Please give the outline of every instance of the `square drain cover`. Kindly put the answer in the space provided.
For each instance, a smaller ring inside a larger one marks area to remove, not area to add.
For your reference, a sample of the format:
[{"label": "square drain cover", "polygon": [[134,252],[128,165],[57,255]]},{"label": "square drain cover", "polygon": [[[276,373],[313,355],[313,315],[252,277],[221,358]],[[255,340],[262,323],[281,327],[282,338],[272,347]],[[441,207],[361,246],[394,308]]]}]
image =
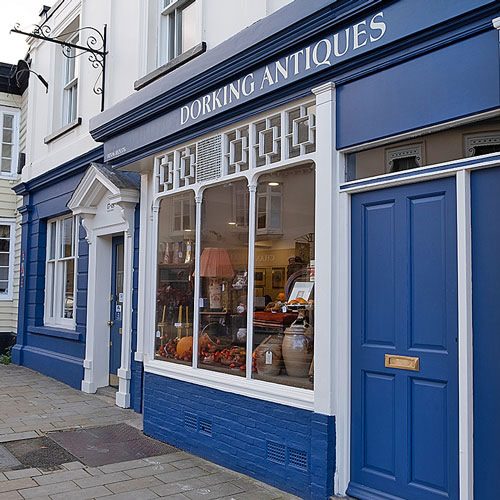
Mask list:
[{"label": "square drain cover", "polygon": [[52,432],[48,434],[50,438],[68,451],[80,461],[89,466],[100,466],[125,461],[172,453],[179,449],[149,437],[145,435],[139,430],[126,424],[115,424],[109,426]]},{"label": "square drain cover", "polygon": [[75,457],[48,437],[41,437],[4,443],[3,446],[21,463],[17,465],[13,463],[5,468],[38,468],[47,471],[59,469],[61,464],[76,461]]}]

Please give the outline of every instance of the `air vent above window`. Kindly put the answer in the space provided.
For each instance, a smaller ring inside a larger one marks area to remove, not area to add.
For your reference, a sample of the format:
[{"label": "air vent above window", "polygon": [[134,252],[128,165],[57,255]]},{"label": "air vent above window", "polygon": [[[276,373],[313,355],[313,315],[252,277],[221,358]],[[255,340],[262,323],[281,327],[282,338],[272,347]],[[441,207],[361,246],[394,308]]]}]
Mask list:
[{"label": "air vent above window", "polygon": [[222,137],[220,134],[197,142],[197,155],[196,178],[197,182],[219,178],[222,174],[221,170],[222,160]]}]

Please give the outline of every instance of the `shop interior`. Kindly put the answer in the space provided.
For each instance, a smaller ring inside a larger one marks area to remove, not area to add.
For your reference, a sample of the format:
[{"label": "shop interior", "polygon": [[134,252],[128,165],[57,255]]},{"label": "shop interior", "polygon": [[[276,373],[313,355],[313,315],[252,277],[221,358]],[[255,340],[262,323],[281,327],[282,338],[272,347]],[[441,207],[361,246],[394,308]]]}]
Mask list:
[{"label": "shop interior", "polygon": [[194,267],[196,224],[194,194],[190,192],[167,197],[161,201],[159,221],[157,316],[155,358],[188,365],[192,365],[193,339],[193,317],[195,300],[199,300],[198,368],[246,377],[247,335],[252,335],[252,378],[309,389],[313,389],[314,371],[314,168],[311,164],[263,174],[257,180],[255,221],[252,329],[248,329],[248,303],[249,194],[246,178],[206,188],[203,193],[200,250],[200,297],[194,297]]}]

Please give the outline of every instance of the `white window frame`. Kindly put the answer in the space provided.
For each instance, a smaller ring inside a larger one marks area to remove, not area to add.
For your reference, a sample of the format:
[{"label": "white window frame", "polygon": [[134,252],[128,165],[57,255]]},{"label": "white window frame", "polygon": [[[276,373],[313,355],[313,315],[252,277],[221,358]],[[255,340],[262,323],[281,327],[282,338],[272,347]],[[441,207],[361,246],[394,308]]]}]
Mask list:
[{"label": "white window frame", "polygon": [[[76,49],[71,47],[63,47],[62,82],[62,93],[61,97],[62,101],[61,108],[61,126],[67,125],[76,120],[78,113],[78,79],[76,53]],[[66,40],[68,43],[77,44],[80,36],[77,34]]]},{"label": "white window frame", "polygon": [[182,46],[182,15],[184,10],[197,1],[195,0],[158,0],[159,4],[159,23],[158,66],[166,63],[182,54],[186,50]]},{"label": "white window frame", "polygon": [[14,270],[15,252],[15,240],[16,224],[15,219],[9,218],[0,218],[0,226],[9,226],[10,230],[9,237],[9,254],[8,275],[8,279],[7,292],[0,292],[0,301],[13,301]]},{"label": "white window frame", "polygon": [[[19,149],[19,121],[20,113],[19,109],[5,106],[0,106],[0,163],[3,158],[2,154],[3,152],[3,144],[7,144],[12,146],[11,155],[11,167],[10,172],[1,172],[1,163],[0,164],[0,178],[7,178],[11,179],[16,177],[17,173]],[[4,115],[13,115],[13,126],[12,143],[3,143],[3,136],[4,130],[3,125]]]},{"label": "white window frame", "polygon": [[[47,326],[57,326],[68,329],[74,329],[76,325],[76,308],[77,282],[79,218],[71,215],[67,215],[58,218],[47,220],[47,251],[46,258],[44,316],[44,324]],[[72,318],[64,318],[64,312],[65,276],[64,263],[72,260],[74,261],[73,305],[73,311]],[[68,257],[60,256],[61,248],[61,228],[64,220],[73,218],[73,255]],[[53,228],[56,232],[54,242],[55,247],[53,259],[50,254]],[[52,265],[54,268],[53,274],[49,272]]]}]

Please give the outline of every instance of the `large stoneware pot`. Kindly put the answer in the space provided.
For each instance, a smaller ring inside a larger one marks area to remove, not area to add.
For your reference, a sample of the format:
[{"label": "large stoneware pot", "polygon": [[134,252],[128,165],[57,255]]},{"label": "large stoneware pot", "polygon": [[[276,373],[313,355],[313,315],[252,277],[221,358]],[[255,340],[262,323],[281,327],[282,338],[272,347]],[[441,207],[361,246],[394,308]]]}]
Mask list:
[{"label": "large stoneware pot", "polygon": [[282,346],[282,353],[287,373],[289,376],[302,377],[308,377],[311,363],[313,356],[313,351],[312,328],[306,325],[293,323],[290,327],[285,330],[285,335]]}]

